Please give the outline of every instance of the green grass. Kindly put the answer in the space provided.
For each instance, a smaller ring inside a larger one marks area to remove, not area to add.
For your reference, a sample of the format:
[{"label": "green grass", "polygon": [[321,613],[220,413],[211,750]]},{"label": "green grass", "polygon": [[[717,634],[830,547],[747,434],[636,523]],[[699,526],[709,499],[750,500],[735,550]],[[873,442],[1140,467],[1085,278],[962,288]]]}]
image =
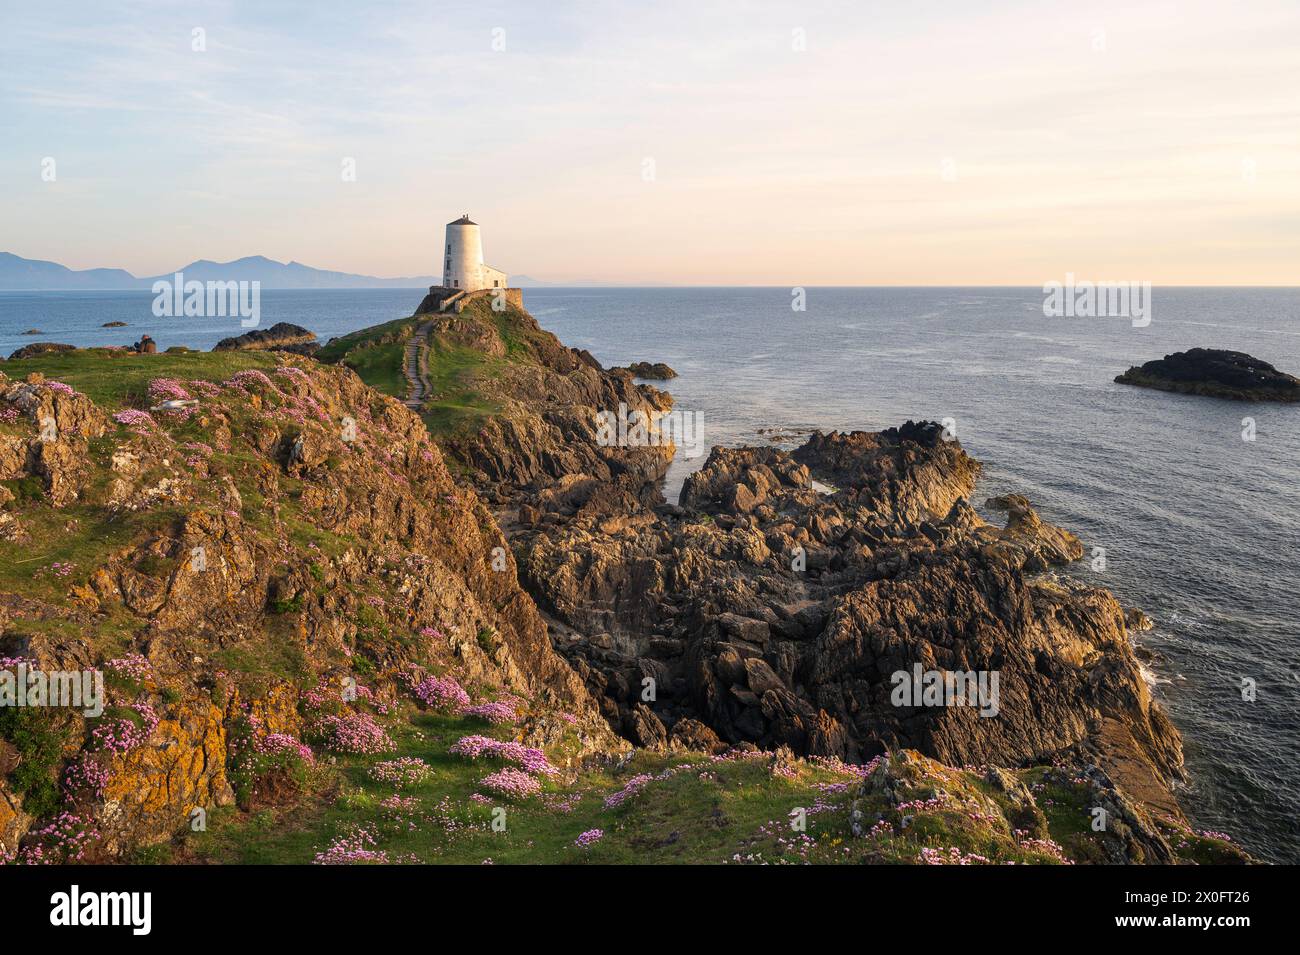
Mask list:
[{"label": "green grass", "polygon": [[14,747],[19,760],[7,779],[14,792],[22,796],[23,810],[39,818],[53,813],[60,803],[59,772],[64,756],[64,751],[72,737],[74,728],[68,714],[53,707],[28,707],[0,706],[0,737]]},{"label": "green grass", "polygon": [[403,369],[405,358],[405,344],[400,342],[380,344],[358,348],[341,360],[342,364],[354,370],[366,384],[387,395],[400,398],[406,395],[407,383]]},{"label": "green grass", "polygon": [[0,481],[0,485],[8,489],[13,496],[12,504],[14,509],[36,502],[41,502],[45,498],[43,481],[38,477],[32,476],[22,478]]},{"label": "green grass", "polygon": [[[398,750],[381,756],[343,756],[335,764],[321,762],[301,803],[249,814],[227,809],[210,816],[208,832],[186,835],[173,849],[177,860],[253,864],[308,863],[335,839],[364,826],[376,835],[375,847],[397,862],[461,864],[585,864],[851,863],[915,864],[925,847],[979,855],[991,863],[1054,864],[1052,853],[1016,837],[994,790],[977,773],[926,762],[921,772],[904,772],[901,797],[921,801],[942,790],[949,798],[935,806],[894,809],[881,794],[859,796],[857,779],[826,763],[793,761],[785,774],[775,772],[768,753],[715,760],[700,754],[657,754],[640,750],[625,766],[592,765],[568,779],[545,779],[543,793],[516,802],[491,795],[486,805],[470,798],[483,790],[479,780],[503,764],[493,759],[472,761],[447,753],[454,740],[469,733],[509,737],[469,718],[406,711],[395,715],[389,728]],[[430,779],[403,790],[371,779],[367,771],[374,763],[403,756],[420,759],[433,770]],[[1211,861],[1228,857],[1223,843],[1181,832],[1184,859]],[[856,796],[868,829],[880,818],[889,825],[869,838],[852,836],[849,816]],[[1053,786],[1041,796],[1063,820],[1077,809],[1066,798],[1068,787]],[[639,773],[655,777],[619,805],[608,807],[605,800]],[[574,845],[579,834],[595,828],[605,835],[586,849]],[[381,804],[395,794],[415,800],[414,807],[395,810]],[[1067,854],[1082,861],[1098,861],[1095,851]],[[555,750],[571,751],[570,740]]]},{"label": "green grass", "polygon": [[406,394],[407,386],[404,369],[406,344],[414,332],[428,318],[411,316],[357,331],[333,340],[316,353],[317,360],[331,364],[342,364],[352,369],[370,386],[387,395],[400,398]]},{"label": "green grass", "polygon": [[229,671],[243,690],[254,695],[264,691],[272,685],[285,681],[307,683],[311,671],[304,644],[294,635],[292,623],[268,620],[263,631],[246,640],[222,648],[212,653],[212,658],[219,668]]},{"label": "green grass", "polygon": [[[491,383],[501,377],[507,366],[533,360],[533,347],[547,336],[520,321],[520,314],[515,308],[495,313],[486,300],[474,300],[463,310],[462,319],[478,321],[492,329],[504,345],[505,357],[492,357],[479,349],[433,338],[427,351],[429,393],[420,414],[434,438],[453,438],[475,431],[485,420],[502,412],[502,404],[490,397]],[[428,320],[428,316],[413,316],[364,329],[331,342],[317,353],[317,359],[329,363],[341,363],[353,368],[365,382],[383,393],[398,397],[406,395],[405,346],[416,329]]]},{"label": "green grass", "polygon": [[[105,564],[112,555],[136,539],[171,523],[183,513],[179,507],[160,506],[154,510],[127,518],[114,516],[103,508],[92,504],[75,504],[59,509],[39,503],[23,509],[21,519],[31,538],[23,542],[0,541],[0,589],[62,602],[72,585],[84,583],[91,572]],[[70,575],[61,579],[49,569],[55,562],[75,565]]]},{"label": "green grass", "polygon": [[478,314],[480,318],[490,318],[497,330],[498,335],[506,348],[507,360],[518,361],[531,359],[531,336],[536,334],[524,328],[515,317],[517,310],[509,309],[503,312],[494,312],[483,303],[474,302],[471,306]]},{"label": "green grass", "polygon": [[[548,780],[543,794],[515,803],[494,797],[488,806],[470,800],[481,778],[502,765],[491,759],[472,761],[446,753],[459,736],[471,734],[499,735],[473,719],[423,713],[390,728],[399,751],[375,757],[341,757],[337,766],[320,772],[300,807],[247,814],[226,810],[210,815],[207,833],[187,834],[182,850],[205,861],[248,864],[308,862],[335,837],[355,826],[372,826],[379,835],[378,844],[394,860],[478,865],[488,858],[497,863],[719,863],[745,848],[763,825],[782,827],[792,807],[813,805],[818,795],[814,785],[843,778],[827,770],[805,765],[796,781],[772,776],[765,758],[714,763],[702,756],[640,754],[618,773],[598,768],[581,772],[571,785]],[[401,791],[368,777],[368,766],[402,755],[423,759],[433,770],[430,781]],[[655,781],[614,809],[605,808],[604,799],[637,773],[657,774],[689,763],[692,767]],[[809,833],[827,844],[847,833],[847,812],[809,817]],[[419,808],[399,817],[379,804],[394,793],[417,799]],[[605,838],[586,850],[573,845],[579,833],[602,828]],[[504,808],[504,830],[493,829],[494,808]],[[567,812],[558,807],[563,799],[575,800]]]},{"label": "green grass", "polygon": [[321,362],[332,364],[339,363],[355,349],[372,347],[376,345],[404,342],[408,339],[416,327],[428,319],[423,316],[410,316],[356,331],[334,339],[318,350],[315,356]]},{"label": "green grass", "polygon": [[85,394],[102,407],[111,410],[135,398],[145,395],[149,381],[159,376],[219,382],[242,370],[256,368],[265,370],[280,365],[283,361],[272,353],[239,351],[141,355],[98,349],[82,349],[74,351],[0,363],[0,370],[11,379],[18,380],[33,372],[38,372],[50,379],[62,381]]},{"label": "green grass", "polygon": [[471,348],[434,341],[428,351],[428,376],[430,392],[420,413],[433,437],[453,436],[475,430],[488,418],[502,411],[500,404],[483,395],[481,389],[485,382],[501,373],[504,362]]}]

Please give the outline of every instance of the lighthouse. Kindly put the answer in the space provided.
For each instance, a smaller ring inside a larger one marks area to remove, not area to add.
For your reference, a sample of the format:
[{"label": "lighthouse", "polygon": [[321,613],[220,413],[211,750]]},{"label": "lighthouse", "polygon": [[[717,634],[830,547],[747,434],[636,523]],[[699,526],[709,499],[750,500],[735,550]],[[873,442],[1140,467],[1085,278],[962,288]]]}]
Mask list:
[{"label": "lighthouse", "polygon": [[482,242],[479,226],[465,214],[458,219],[447,224],[444,260],[443,287],[467,291],[507,287],[507,276],[505,272],[485,265],[483,257]]}]

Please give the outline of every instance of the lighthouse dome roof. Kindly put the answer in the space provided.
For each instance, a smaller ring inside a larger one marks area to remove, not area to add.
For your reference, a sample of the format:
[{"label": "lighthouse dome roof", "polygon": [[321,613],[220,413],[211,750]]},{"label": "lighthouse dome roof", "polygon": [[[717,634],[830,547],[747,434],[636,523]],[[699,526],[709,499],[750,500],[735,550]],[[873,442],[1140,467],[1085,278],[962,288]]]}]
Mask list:
[{"label": "lighthouse dome roof", "polygon": [[478,225],[470,219],[467,213],[462,215],[459,219],[455,220],[447,225]]}]

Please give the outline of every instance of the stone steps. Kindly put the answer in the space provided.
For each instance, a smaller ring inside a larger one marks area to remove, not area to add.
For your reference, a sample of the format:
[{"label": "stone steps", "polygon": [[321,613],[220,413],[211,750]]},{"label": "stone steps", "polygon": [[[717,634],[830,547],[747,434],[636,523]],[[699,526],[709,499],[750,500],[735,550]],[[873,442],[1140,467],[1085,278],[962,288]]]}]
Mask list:
[{"label": "stone steps", "polygon": [[421,352],[427,348],[427,343],[433,322],[428,322],[418,328],[405,347],[403,371],[407,381],[407,394],[403,402],[407,407],[418,411],[426,398],[429,390],[428,382],[421,368]]}]

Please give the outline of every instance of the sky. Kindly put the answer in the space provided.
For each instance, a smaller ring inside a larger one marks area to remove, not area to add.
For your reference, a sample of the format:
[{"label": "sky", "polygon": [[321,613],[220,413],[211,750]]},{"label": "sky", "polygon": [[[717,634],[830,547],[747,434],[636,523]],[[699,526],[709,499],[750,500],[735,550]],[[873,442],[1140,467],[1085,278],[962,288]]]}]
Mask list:
[{"label": "sky", "polygon": [[1300,2],[1128,2],[594,2],[80,2],[0,0],[0,250],[77,267],[123,267],[138,275],[160,274],[199,258],[223,261],[251,254],[378,276],[439,274],[444,225],[466,211],[481,225],[488,264],[548,281],[706,285],[1038,285],[1073,274],[1082,279],[1204,285],[1300,285]]}]

